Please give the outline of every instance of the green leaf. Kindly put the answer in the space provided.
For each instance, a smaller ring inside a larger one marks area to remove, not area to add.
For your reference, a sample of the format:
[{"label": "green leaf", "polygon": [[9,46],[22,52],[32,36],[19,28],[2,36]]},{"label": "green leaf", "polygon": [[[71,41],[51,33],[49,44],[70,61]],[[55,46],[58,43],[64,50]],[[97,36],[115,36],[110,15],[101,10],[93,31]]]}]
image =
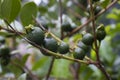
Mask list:
[{"label": "green leaf", "polygon": [[108,25],[105,27],[107,34],[111,36],[111,37],[115,37],[113,36],[117,34],[115,33],[120,33],[120,23],[115,24],[109,25]]},{"label": "green leaf", "polygon": [[49,57],[42,57],[39,61],[35,62],[35,64],[33,66],[32,70],[36,70],[43,66],[49,59],[47,58]]},{"label": "green leaf", "polygon": [[37,6],[34,2],[28,2],[30,3],[26,3],[21,10],[20,17],[21,21],[23,25],[24,26],[28,26],[29,24],[33,24],[34,22],[33,17],[36,17],[37,15],[37,9],[38,11]]},{"label": "green leaf", "polygon": [[9,23],[13,21],[13,19],[14,21],[17,16],[21,8],[21,5],[19,0],[3,0],[3,1],[0,6],[0,16],[2,19],[6,19]]},{"label": "green leaf", "polygon": [[104,8],[106,8],[110,2],[110,0],[102,0],[101,2],[101,6]]},{"label": "green leaf", "polygon": [[80,34],[75,34],[73,38],[74,42],[78,42],[82,37],[82,35]]},{"label": "green leaf", "polygon": [[51,59],[50,61],[51,57],[50,58],[46,57],[41,57],[38,61],[33,64],[32,71],[36,72],[36,74],[41,75],[39,76],[43,77],[47,74],[50,64]]},{"label": "green leaf", "polygon": [[72,78],[72,74],[71,76],[69,68],[71,62],[67,60],[63,59],[58,59],[56,60],[55,60],[53,68],[51,75],[56,77],[59,78]]},{"label": "green leaf", "polygon": [[24,66],[27,60],[30,55],[31,54],[27,54],[23,56],[22,59],[22,63]]},{"label": "green leaf", "polygon": [[119,16],[120,18],[120,9],[114,8],[113,10],[112,8],[111,14],[110,12],[107,16],[108,19],[112,19],[120,21],[118,20],[120,20]]},{"label": "green leaf", "polygon": [[111,13],[107,15],[107,18],[110,19],[118,20],[120,18],[118,16],[112,13]]},{"label": "green leaf", "polygon": [[109,66],[112,66],[116,56],[115,55],[112,50],[112,48],[110,44],[110,41],[109,40],[105,41],[106,40],[102,41],[100,48],[100,53],[101,59],[103,59],[105,63],[105,60],[107,65],[107,62]]},{"label": "green leaf", "polygon": [[48,11],[46,6],[39,6],[39,10],[40,14],[44,15],[42,14],[44,14]]},{"label": "green leaf", "polygon": [[56,3],[57,3],[56,0],[50,0],[48,4],[49,8],[50,7]]},{"label": "green leaf", "polygon": [[23,74],[19,77],[18,78],[17,80],[26,80],[26,78],[27,74],[25,73]]}]

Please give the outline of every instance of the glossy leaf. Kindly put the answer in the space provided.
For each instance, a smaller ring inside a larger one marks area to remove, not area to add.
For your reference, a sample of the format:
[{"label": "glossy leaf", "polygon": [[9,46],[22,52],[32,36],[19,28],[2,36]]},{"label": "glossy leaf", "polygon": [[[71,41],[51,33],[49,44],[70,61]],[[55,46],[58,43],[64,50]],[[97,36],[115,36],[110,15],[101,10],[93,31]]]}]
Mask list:
[{"label": "glossy leaf", "polygon": [[14,21],[16,17],[17,17],[19,12],[21,8],[21,5],[19,0],[3,0],[3,1],[0,6],[0,16],[2,19],[6,19],[9,23],[10,22]]},{"label": "glossy leaf", "polygon": [[38,16],[37,15],[37,6],[34,2],[30,2],[28,3],[27,3],[22,7],[20,15],[21,23],[22,21],[23,26],[28,26],[29,24],[33,24],[34,22],[33,16],[34,17]]}]

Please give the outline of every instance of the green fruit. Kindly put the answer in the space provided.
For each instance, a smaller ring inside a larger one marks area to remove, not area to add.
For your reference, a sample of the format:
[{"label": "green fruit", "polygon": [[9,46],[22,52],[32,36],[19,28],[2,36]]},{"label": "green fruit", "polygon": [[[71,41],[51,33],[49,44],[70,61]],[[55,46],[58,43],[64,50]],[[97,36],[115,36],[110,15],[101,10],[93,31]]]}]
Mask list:
[{"label": "green fruit", "polygon": [[37,45],[41,45],[42,44],[44,40],[44,36],[45,36],[43,31],[38,27],[34,27],[32,30],[32,31],[29,32],[26,37],[27,37],[27,39],[37,44]]},{"label": "green fruit", "polygon": [[97,28],[96,30],[103,30],[101,31],[105,30],[104,24],[100,24]]},{"label": "green fruit", "polygon": [[58,46],[58,45],[57,41],[53,38],[45,38],[44,41],[44,47],[49,50],[55,52],[57,52]]},{"label": "green fruit", "polygon": [[76,45],[80,48],[81,48],[86,52],[88,52],[89,48],[89,47],[82,42],[81,41]]},{"label": "green fruit", "polygon": [[62,42],[59,46],[58,48],[58,52],[62,54],[64,54],[68,52],[69,52],[69,45],[65,43]]},{"label": "green fruit", "polygon": [[10,56],[10,49],[8,47],[2,46],[0,48],[0,57],[3,57]]},{"label": "green fruit", "polygon": [[94,43],[94,38],[92,34],[88,33],[87,32],[84,36],[83,34],[82,42],[86,45],[92,45],[93,41]]},{"label": "green fruit", "polygon": [[96,32],[96,36],[99,41],[103,40],[105,38],[106,34],[107,33],[103,30],[97,30]]},{"label": "green fruit", "polygon": [[5,38],[2,36],[0,36],[0,43],[4,44],[5,42]]},{"label": "green fruit", "polygon": [[77,59],[83,60],[85,56],[85,51],[81,48],[76,48],[73,54],[74,58]]},{"label": "green fruit", "polygon": [[70,24],[71,23],[66,22],[62,24],[62,30],[66,32],[69,32],[73,30],[73,29]]},{"label": "green fruit", "polygon": [[10,56],[5,56],[7,57],[2,57],[0,58],[0,62],[2,66],[7,66],[9,64],[10,60]]}]

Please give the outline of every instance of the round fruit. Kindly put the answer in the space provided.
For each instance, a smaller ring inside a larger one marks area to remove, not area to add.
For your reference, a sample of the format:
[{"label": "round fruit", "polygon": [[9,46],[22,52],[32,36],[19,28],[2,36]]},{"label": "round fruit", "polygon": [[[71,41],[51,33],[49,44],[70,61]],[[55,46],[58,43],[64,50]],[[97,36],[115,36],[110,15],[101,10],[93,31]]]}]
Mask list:
[{"label": "round fruit", "polygon": [[10,49],[8,47],[2,46],[0,48],[0,57],[3,57],[10,56]]},{"label": "round fruit", "polygon": [[62,24],[62,30],[66,32],[69,32],[73,30],[73,29],[70,24],[71,23],[66,22]]},{"label": "round fruit", "polygon": [[27,39],[37,44],[37,45],[41,45],[42,44],[44,40],[44,36],[45,36],[43,31],[38,27],[34,27],[31,32],[28,33],[26,37],[27,37]]},{"label": "round fruit", "polygon": [[82,42],[81,41],[76,45],[80,48],[82,48],[86,53],[89,49],[89,47]]},{"label": "round fruit", "polygon": [[2,36],[0,36],[0,43],[4,44],[5,42],[5,38]]},{"label": "round fruit", "polygon": [[96,32],[96,36],[99,41],[103,40],[105,37],[106,36],[106,32],[103,30],[104,31],[100,30],[97,30]]},{"label": "round fruit", "polygon": [[62,42],[59,46],[58,48],[58,52],[62,54],[64,54],[68,52],[69,52],[69,45],[65,43]]},{"label": "round fruit", "polygon": [[7,57],[2,57],[0,58],[0,62],[2,66],[7,66],[9,64],[10,60],[10,56],[5,56]]},{"label": "round fruit", "polygon": [[87,33],[83,36],[82,41],[85,45],[92,45],[93,41],[94,43],[94,38],[92,34],[88,33]]},{"label": "round fruit", "polygon": [[100,24],[97,28],[96,30],[100,30],[105,31],[105,29],[104,24]]},{"label": "round fruit", "polygon": [[75,59],[78,59],[83,60],[83,59],[85,56],[85,51],[81,48],[76,48],[73,55]]},{"label": "round fruit", "polygon": [[44,47],[49,50],[55,52],[57,52],[58,46],[57,41],[53,38],[45,38],[44,41]]}]

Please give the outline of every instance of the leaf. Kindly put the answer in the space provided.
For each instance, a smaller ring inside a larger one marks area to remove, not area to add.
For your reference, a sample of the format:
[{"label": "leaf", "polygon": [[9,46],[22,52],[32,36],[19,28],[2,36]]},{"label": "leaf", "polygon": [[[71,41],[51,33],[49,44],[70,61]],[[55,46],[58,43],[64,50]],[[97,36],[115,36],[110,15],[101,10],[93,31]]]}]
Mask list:
[{"label": "leaf", "polygon": [[23,25],[24,26],[28,26],[29,24],[33,24],[34,22],[33,17],[36,17],[37,15],[37,7],[35,3],[33,2],[28,2],[30,3],[26,3],[21,10],[20,14],[20,18]]},{"label": "leaf", "polygon": [[21,5],[19,0],[3,0],[3,1],[0,6],[0,16],[2,19],[6,19],[10,24],[14,19],[15,21],[15,19],[17,16],[21,8]]},{"label": "leaf", "polygon": [[101,6],[104,8],[106,8],[110,2],[110,0],[102,0],[101,2]]},{"label": "leaf", "polygon": [[112,53],[112,48],[110,44],[110,41],[106,40],[108,41],[103,40],[105,41],[102,41],[100,48],[100,55],[102,59],[106,61],[106,65],[108,61],[109,66],[112,66],[115,58],[115,55],[113,51]]},{"label": "leaf", "polygon": [[107,18],[110,19],[118,20],[120,18],[118,16],[112,13],[111,13],[107,15]]},{"label": "leaf", "polygon": [[120,33],[120,23],[115,24],[109,25],[105,27],[107,34],[111,36],[111,37],[115,37],[113,36],[117,34],[115,33]]},{"label": "leaf", "polygon": [[81,40],[82,36],[81,34],[75,34],[73,38],[74,42],[79,42],[77,41]]},{"label": "leaf", "polygon": [[23,56],[22,59],[22,64],[24,65],[25,64],[27,60],[30,55],[31,54],[27,54]]},{"label": "leaf", "polygon": [[17,80],[26,80],[26,78],[27,74],[25,73],[23,74],[19,77],[18,78]]},{"label": "leaf", "polygon": [[33,66],[32,70],[36,70],[42,67],[48,60],[48,58],[46,57],[42,57],[39,61],[35,62],[35,64]]},{"label": "leaf", "polygon": [[44,14],[48,11],[46,6],[39,6],[39,10],[40,14],[44,15],[42,14]]},{"label": "leaf", "polygon": [[55,60],[53,68],[51,75],[56,77],[65,78],[69,78],[67,77],[72,78],[71,76],[72,76],[70,73],[69,67],[71,62],[67,60],[63,59],[58,59],[56,60]]},{"label": "leaf", "polygon": [[113,8],[111,12],[111,14],[110,12],[107,16],[108,19],[118,20],[119,22],[120,18],[119,19],[120,15],[120,9],[114,8]]},{"label": "leaf", "polygon": [[41,57],[39,61],[35,62],[35,63],[32,68],[33,71],[37,73],[35,74],[41,75],[39,76],[43,77],[47,74],[50,64],[51,59],[50,61],[51,58],[45,57]]}]

